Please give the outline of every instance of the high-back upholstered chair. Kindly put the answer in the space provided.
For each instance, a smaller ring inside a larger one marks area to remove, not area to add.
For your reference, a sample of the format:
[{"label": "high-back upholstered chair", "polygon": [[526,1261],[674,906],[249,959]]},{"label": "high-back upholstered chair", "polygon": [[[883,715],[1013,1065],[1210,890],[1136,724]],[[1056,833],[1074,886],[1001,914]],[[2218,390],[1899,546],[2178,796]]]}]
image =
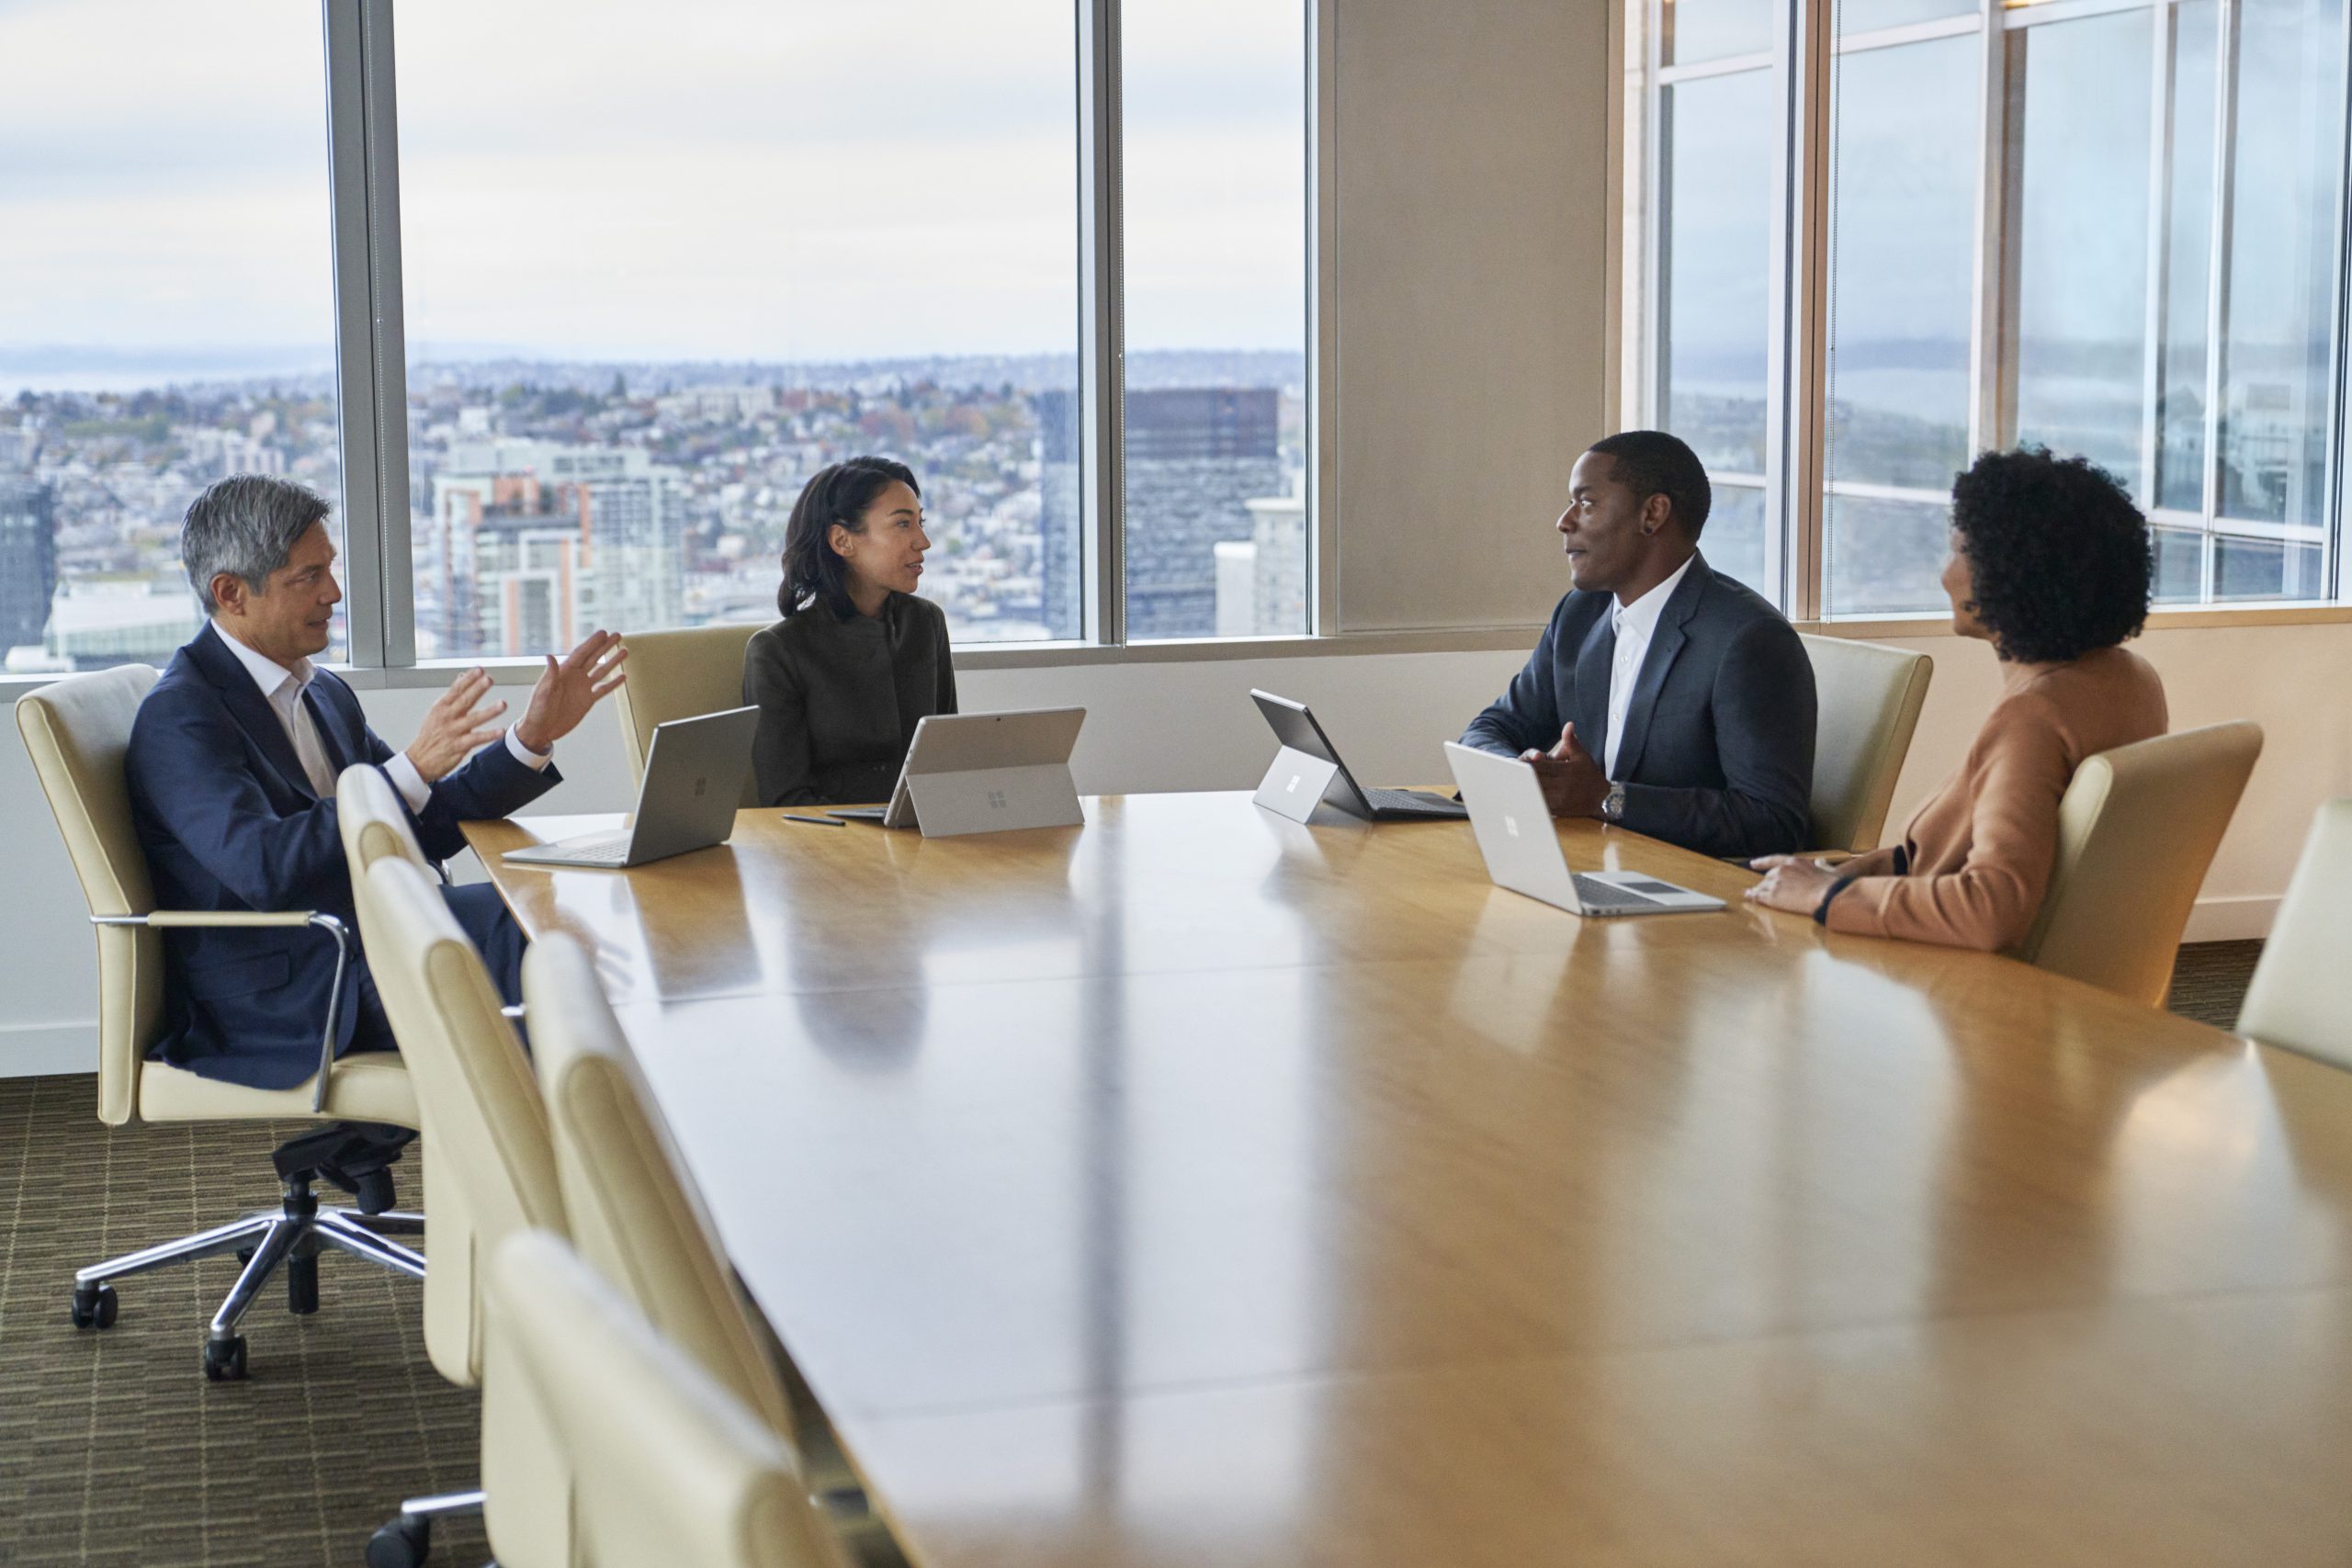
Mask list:
[{"label": "high-back upholstered chair", "polygon": [[528,1232],[503,1242],[492,1267],[492,1383],[512,1377],[551,1413],[556,1441],[579,1476],[578,1521],[585,1562],[600,1568],[835,1568],[841,1562],[820,1524],[785,1442],[698,1361],[658,1332],[621,1294],[553,1235]]},{"label": "high-back upholstered chair", "polygon": [[1860,853],[1876,848],[1932,677],[1932,660],[1926,655],[1862,641],[1804,634],[1801,637],[1815,672],[1819,698],[1811,807],[1815,848]]},{"label": "high-back upholstered chair", "polygon": [[2036,922],[2013,956],[2155,1007],[2165,1001],[2179,942],[2200,886],[2261,750],[2262,731],[2255,723],[2238,721],[2153,739],[2096,754],[2082,761],[2061,801],[2057,859]]},{"label": "high-back upholstered chair", "polygon": [[345,770],[337,781],[338,826],[356,894],[364,885],[366,871],[376,860],[389,854],[405,859],[421,869],[438,875],[417,840],[403,802],[385,774],[374,766],[356,765]]},{"label": "high-back upholstered chair", "polygon": [[587,1261],[612,1280],[661,1332],[695,1358],[737,1398],[780,1433],[793,1431],[783,1385],[724,1259],[717,1231],[643,1080],[639,1067],[602,992],[590,957],[570,938],[551,932],[526,953],[523,981],[526,1010],[532,1017],[540,1089],[547,1104],[557,1173],[574,1246]]},{"label": "high-back upholstered chair", "polygon": [[[790,1443],[809,1488],[827,1498],[829,1527],[863,1543],[887,1532],[865,1509],[862,1491],[820,1410],[736,1283],[713,1223],[600,986],[589,953],[566,935],[552,932],[533,944],[524,961],[523,984],[572,1245],[665,1336],[692,1357],[736,1399]],[[527,1448],[525,1442],[486,1442],[486,1456]],[[495,1393],[486,1399],[485,1422],[500,1420]]]},{"label": "high-back upholstered chair", "polygon": [[348,936],[334,915],[304,910],[220,913],[158,910],[132,819],[122,764],[136,711],[157,676],[148,666],[128,665],[55,682],[17,700],[17,722],[81,884],[96,932],[99,982],[98,1113],[102,1122],[220,1121],[313,1122],[317,1128],[281,1145],[274,1157],[285,1193],[280,1207],[82,1269],[76,1276],[72,1318],[80,1327],[107,1327],[119,1310],[112,1280],[175,1262],[237,1251],[246,1265],[208,1327],[203,1367],[215,1380],[243,1377],[247,1358],[239,1323],[262,1285],[283,1266],[294,1312],[315,1310],[317,1250],[323,1245],[421,1278],[424,1258],[390,1238],[421,1230],[421,1216],[317,1206],[311,1190],[322,1160],[333,1158],[346,1121],[416,1127],[416,1104],[401,1058],[383,1053],[333,1058],[336,1025],[332,1005],[322,1021],[322,1066],[314,1080],[286,1089],[261,1089],[209,1078],[146,1056],[164,1022],[164,929],[207,926],[311,925],[343,950]]},{"label": "high-back upholstered chair", "polygon": [[2245,998],[2237,1024],[2238,1032],[2352,1068],[2352,986],[2345,972],[2352,958],[2352,796],[2324,802],[2317,814]]},{"label": "high-back upholstered chair", "polygon": [[[622,638],[628,659],[628,680],[615,694],[633,787],[640,783],[656,727],[665,722],[741,707],[746,646],[761,626],[746,623],[628,634]],[[756,781],[747,773],[741,807],[757,807]]]},{"label": "high-back upholstered chair", "polygon": [[[435,1368],[458,1386],[475,1386],[481,1378],[482,1346],[479,1273],[500,1239],[526,1227],[561,1231],[565,1224],[545,1114],[523,1045],[503,1011],[496,986],[429,874],[400,852],[379,854],[367,868],[357,900],[371,973],[414,1085],[425,1150],[427,1245],[434,1264],[425,1284],[425,1344]],[[368,1544],[368,1568],[405,1568],[426,1554],[432,1518],[481,1507],[481,1492],[410,1500]],[[570,1562],[560,1528],[542,1551],[492,1542],[507,1568],[536,1568]]]}]

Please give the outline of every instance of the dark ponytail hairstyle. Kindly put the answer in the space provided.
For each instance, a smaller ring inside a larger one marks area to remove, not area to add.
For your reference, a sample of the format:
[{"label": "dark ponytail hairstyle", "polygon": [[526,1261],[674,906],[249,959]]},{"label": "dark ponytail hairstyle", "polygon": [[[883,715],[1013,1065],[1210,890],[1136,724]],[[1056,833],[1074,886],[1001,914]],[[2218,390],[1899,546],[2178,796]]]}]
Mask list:
[{"label": "dark ponytail hairstyle", "polygon": [[820,601],[839,615],[851,610],[844,560],[829,544],[830,528],[836,523],[856,534],[865,531],[864,513],[891,483],[903,483],[920,498],[921,491],[912,470],[905,464],[881,457],[861,456],[827,467],[808,480],[789,516],[782,561],[783,581],[778,592],[778,612],[787,618]]}]

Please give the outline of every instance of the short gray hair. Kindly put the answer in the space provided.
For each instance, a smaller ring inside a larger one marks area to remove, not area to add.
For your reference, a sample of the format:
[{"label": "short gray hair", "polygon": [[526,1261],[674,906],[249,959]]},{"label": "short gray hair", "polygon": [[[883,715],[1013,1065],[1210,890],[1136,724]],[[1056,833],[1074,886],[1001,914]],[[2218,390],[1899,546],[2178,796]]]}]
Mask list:
[{"label": "short gray hair", "polygon": [[219,480],[206,489],[188,507],[183,525],[181,558],[191,584],[208,616],[219,611],[210,585],[215,575],[226,572],[242,579],[254,592],[263,592],[268,576],[284,567],[292,549],[311,525],[326,518],[330,504],[315,491],[300,483],[269,475],[240,474]]}]

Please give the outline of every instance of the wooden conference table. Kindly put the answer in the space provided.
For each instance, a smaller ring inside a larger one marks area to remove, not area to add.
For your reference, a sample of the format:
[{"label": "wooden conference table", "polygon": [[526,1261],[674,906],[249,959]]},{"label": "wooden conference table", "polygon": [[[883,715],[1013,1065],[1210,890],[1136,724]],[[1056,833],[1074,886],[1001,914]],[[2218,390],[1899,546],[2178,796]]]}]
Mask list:
[{"label": "wooden conference table", "polygon": [[1089,798],[1085,829],[944,840],[744,813],[731,845],[623,874],[503,868],[499,850],[615,822],[548,818],[468,829],[525,927],[588,942],[746,1283],[829,1410],[900,1540],[925,1564],[2322,1564],[2352,1559],[2352,1077],[1994,957],[1841,937],[1736,903],[1745,872],[1593,823],[1561,828],[1574,863],[1653,872],[1734,899],[1726,913],[1588,922],[1489,886],[1466,824],[1299,827],[1230,794]]}]

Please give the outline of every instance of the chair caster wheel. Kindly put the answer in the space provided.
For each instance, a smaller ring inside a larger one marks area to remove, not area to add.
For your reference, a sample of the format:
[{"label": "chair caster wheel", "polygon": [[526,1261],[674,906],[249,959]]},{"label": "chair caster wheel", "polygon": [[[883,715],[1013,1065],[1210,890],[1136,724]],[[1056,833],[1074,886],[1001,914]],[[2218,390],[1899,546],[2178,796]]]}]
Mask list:
[{"label": "chair caster wheel", "polygon": [[242,1381],[247,1374],[246,1339],[240,1334],[226,1340],[208,1339],[205,1344],[203,1359],[205,1377],[210,1382]]},{"label": "chair caster wheel", "polygon": [[71,1320],[77,1329],[106,1329],[116,1322],[119,1307],[118,1292],[110,1283],[93,1286],[77,1286],[74,1292],[71,1309]]},{"label": "chair caster wheel", "polygon": [[356,1208],[364,1214],[373,1215],[384,1213],[393,1206],[395,1192],[391,1170],[387,1168],[368,1172],[354,1183],[354,1196]]},{"label": "chair caster wheel", "polygon": [[431,1528],[429,1519],[401,1516],[379,1528],[369,1540],[366,1553],[367,1568],[420,1568],[430,1553]]}]

